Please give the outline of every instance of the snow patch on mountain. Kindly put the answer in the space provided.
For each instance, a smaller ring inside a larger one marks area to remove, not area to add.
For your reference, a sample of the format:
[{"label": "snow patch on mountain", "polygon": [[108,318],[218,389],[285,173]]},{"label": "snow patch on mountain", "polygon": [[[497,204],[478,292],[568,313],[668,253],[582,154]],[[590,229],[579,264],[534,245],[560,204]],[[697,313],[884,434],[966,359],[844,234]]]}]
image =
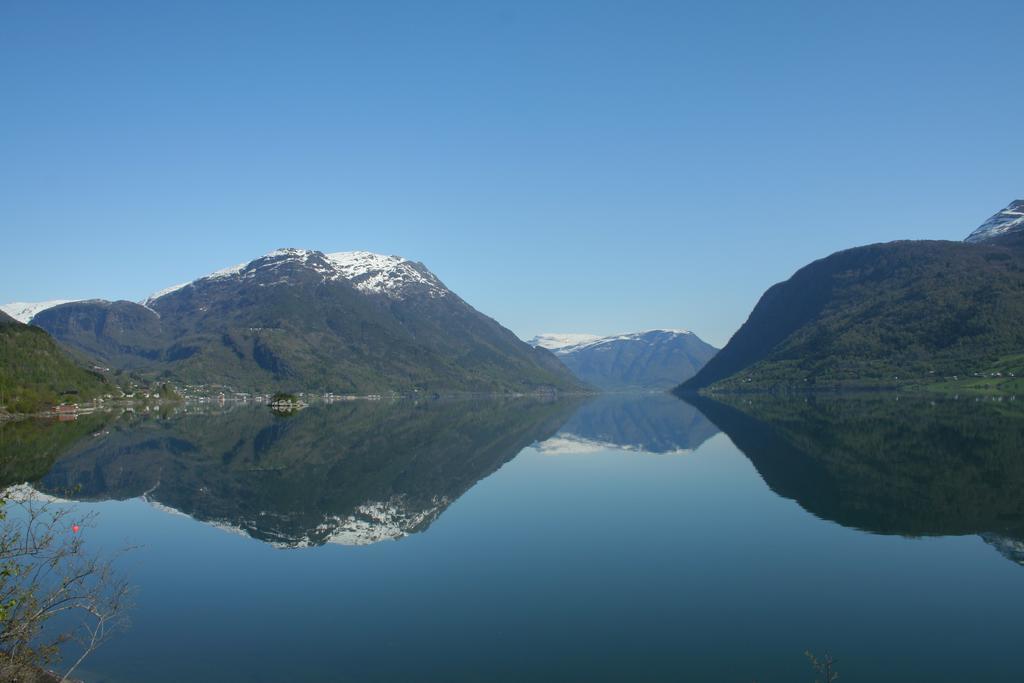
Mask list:
[{"label": "snow patch on mountain", "polygon": [[400,301],[415,292],[434,298],[447,296],[450,292],[441,281],[422,265],[399,256],[391,256],[362,251],[324,253],[319,251],[295,248],[283,248],[272,251],[257,259],[216,271],[193,281],[172,286],[154,293],[145,299],[141,304],[148,306],[162,297],[203,281],[217,280],[234,277],[253,277],[257,273],[266,269],[277,269],[283,265],[298,262],[320,274],[325,281],[347,280],[358,290],[365,293],[383,295]]},{"label": "snow patch on mountain", "polygon": [[249,263],[241,263],[233,266],[215,271],[204,278],[207,279],[215,279],[229,277],[237,274],[243,271]]},{"label": "snow patch on mountain", "polygon": [[440,281],[424,267],[399,256],[387,256],[365,251],[327,253],[326,257],[337,269],[339,274],[350,281],[358,289],[365,292],[384,294],[392,298],[401,299],[413,287],[421,288],[431,298],[447,296],[448,290]]},{"label": "snow patch on mountain", "polygon": [[654,329],[638,332],[621,334],[602,337],[594,335],[578,333],[543,333],[534,337],[528,342],[534,346],[541,346],[553,351],[557,355],[568,355],[586,349],[619,342],[645,342],[654,337],[664,337],[673,338],[686,335],[693,335],[692,331],[681,329]]},{"label": "snow patch on mountain", "polygon": [[168,294],[172,293],[192,284],[192,282],[186,282],[175,285],[166,288],[152,294],[141,302],[142,305],[148,307],[150,303]]},{"label": "snow patch on mountain", "polygon": [[59,299],[50,301],[38,302],[16,302],[0,305],[0,310],[14,318],[20,322],[28,324],[35,315],[40,312],[59,305],[67,303],[72,303],[79,300],[69,300]]},{"label": "snow patch on mountain", "polygon": [[527,342],[532,346],[539,346],[546,349],[554,351],[568,347],[595,341],[602,338],[596,335],[581,333],[542,333],[532,338]]},{"label": "snow patch on mountain", "polygon": [[965,242],[978,242],[988,240],[1011,232],[1024,231],[1024,200],[1016,200],[1007,207],[991,217],[966,238]]}]

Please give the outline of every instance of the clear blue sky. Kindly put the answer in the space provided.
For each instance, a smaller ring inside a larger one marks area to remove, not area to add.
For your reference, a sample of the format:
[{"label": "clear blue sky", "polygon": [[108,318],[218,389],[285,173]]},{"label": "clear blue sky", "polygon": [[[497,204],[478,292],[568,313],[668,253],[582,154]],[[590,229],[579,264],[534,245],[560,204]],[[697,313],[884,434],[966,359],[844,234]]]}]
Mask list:
[{"label": "clear blue sky", "polygon": [[138,299],[153,291],[286,245],[331,250],[367,249],[422,260],[467,301],[525,337],[541,331],[617,332],[654,327],[686,327],[721,345],[744,320],[764,289],[809,261],[848,246],[906,238],[961,239],[989,215],[1024,193],[1024,59],[1021,49],[1024,3],[1017,1],[699,2],[56,2],[0,2],[0,301],[95,297]]}]

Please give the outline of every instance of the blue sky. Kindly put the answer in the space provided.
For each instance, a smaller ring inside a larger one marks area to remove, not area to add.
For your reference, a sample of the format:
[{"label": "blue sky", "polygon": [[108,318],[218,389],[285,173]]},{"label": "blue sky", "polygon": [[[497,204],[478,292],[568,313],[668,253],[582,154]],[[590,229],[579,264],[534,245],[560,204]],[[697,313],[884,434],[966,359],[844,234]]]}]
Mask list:
[{"label": "blue sky", "polygon": [[425,263],[467,301],[525,337],[541,331],[617,332],[656,327],[686,327],[721,345],[744,320],[762,292],[809,261],[845,247],[904,238],[961,239],[984,219],[1024,193],[1020,28],[1024,23],[1024,3],[1016,2],[814,2],[79,2],[5,2],[0,4],[0,224],[3,235],[0,301],[94,297],[131,299],[283,246],[396,253]]}]

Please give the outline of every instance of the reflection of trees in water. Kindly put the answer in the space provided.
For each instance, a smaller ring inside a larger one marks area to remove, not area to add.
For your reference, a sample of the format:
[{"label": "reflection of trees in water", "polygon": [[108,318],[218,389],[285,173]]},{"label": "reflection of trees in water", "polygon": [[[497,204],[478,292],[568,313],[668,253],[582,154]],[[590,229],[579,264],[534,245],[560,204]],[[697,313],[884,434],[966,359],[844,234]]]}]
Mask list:
[{"label": "reflection of trees in water", "polygon": [[578,405],[575,401],[498,400],[358,402],[308,408],[284,420],[265,409],[240,409],[221,415],[195,415],[115,421],[100,436],[85,436],[73,442],[53,464],[33,469],[39,490],[84,500],[125,499],[144,496],[150,501],[185,513],[197,519],[236,528],[258,539],[286,546],[372,542],[423,530],[455,499],[533,442],[549,437]]},{"label": "reflection of trees in water", "polygon": [[1011,401],[937,400],[880,395],[875,397],[794,399],[736,397],[718,400],[696,397],[688,399],[723,430],[746,455],[773,491],[796,502],[817,516],[871,532],[914,536],[980,534],[1008,557],[1019,559],[1024,537],[1024,499],[1019,493],[1024,482],[1024,405]]}]

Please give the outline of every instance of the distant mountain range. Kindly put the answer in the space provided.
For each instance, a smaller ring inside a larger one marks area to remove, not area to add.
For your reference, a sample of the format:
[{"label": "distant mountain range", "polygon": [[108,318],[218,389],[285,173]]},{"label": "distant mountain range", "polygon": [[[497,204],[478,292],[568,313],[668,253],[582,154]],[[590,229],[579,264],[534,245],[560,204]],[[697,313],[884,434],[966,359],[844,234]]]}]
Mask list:
[{"label": "distant mountain range", "polygon": [[5,306],[51,334],[62,344],[116,370],[130,371],[150,379],[172,379],[193,384],[222,385],[241,390],[307,389],[351,393],[430,391],[521,392],[556,389],[577,390],[583,386],[549,351],[533,348],[462,300],[422,264],[399,257],[363,252],[326,253],[302,249],[280,249],[261,257],[155,293],[142,302],[93,300]]},{"label": "distant mountain range", "polygon": [[287,248],[155,293],[141,302],[92,300],[9,304],[0,308],[8,315],[42,328],[72,353],[148,380],[224,386],[240,390],[309,389],[341,393],[416,392],[528,392],[596,388],[612,390],[745,390],[934,385],[963,381],[1024,390],[1024,201],[1017,200],[987,220],[963,242],[903,241],[844,250],[808,265],[765,293],[746,321],[721,352],[684,330],[655,330],[605,337],[583,334],[544,334],[526,343],[464,302],[421,263],[367,252],[326,252]]},{"label": "distant mountain range", "polygon": [[565,334],[548,333],[535,336],[529,344],[551,350],[581,381],[604,390],[667,390],[690,378],[716,354],[718,350],[688,330],[650,330],[648,331],[601,337],[594,335],[573,333]]},{"label": "distant mountain range", "polygon": [[903,386],[907,383],[956,387],[968,377],[975,383],[1017,388],[1024,369],[1024,202],[1016,201],[972,232],[965,242],[905,241],[871,245],[842,251],[800,269],[790,279],[769,289],[731,340],[705,367],[679,388],[683,392],[711,388],[718,390],[831,388],[857,386]]}]

